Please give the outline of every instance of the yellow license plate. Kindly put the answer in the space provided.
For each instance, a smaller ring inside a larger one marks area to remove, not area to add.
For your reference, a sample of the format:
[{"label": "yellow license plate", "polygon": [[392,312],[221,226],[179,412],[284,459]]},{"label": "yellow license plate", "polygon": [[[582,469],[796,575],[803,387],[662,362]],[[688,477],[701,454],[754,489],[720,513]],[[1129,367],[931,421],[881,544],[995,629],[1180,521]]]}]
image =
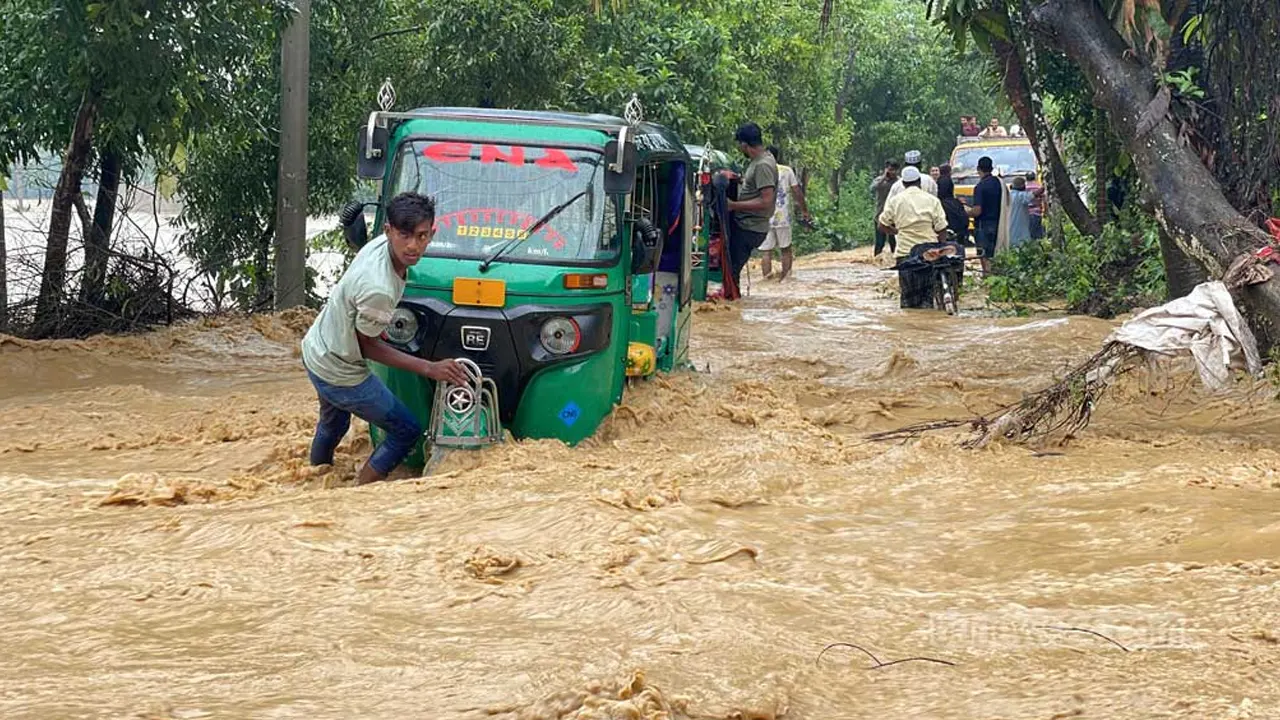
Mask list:
[{"label": "yellow license plate", "polygon": [[502,308],[505,303],[505,280],[493,280],[462,278],[455,278],[453,284],[453,304],[459,305]]}]

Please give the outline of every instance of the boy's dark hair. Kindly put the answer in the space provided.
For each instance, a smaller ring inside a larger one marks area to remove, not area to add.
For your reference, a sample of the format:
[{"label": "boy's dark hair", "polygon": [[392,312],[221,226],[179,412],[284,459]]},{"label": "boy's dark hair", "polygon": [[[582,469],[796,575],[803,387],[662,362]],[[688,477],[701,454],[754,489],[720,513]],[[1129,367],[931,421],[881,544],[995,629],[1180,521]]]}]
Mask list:
[{"label": "boy's dark hair", "polygon": [[434,223],[435,215],[435,207],[433,199],[425,195],[414,192],[405,192],[396,196],[388,203],[386,213],[386,221],[392,227],[404,233],[413,233],[422,222]]},{"label": "boy's dark hair", "polygon": [[763,143],[763,136],[761,128],[755,122],[749,122],[739,127],[735,135],[735,141],[744,143],[752,147],[760,147]]},{"label": "boy's dark hair", "polygon": [[768,152],[773,156],[776,162],[781,163],[782,161],[781,152],[779,148],[775,145],[771,145],[767,147]]},{"label": "boy's dark hair", "polygon": [[990,173],[993,169],[993,160],[988,156],[982,156],[977,163],[977,169],[982,172]]},{"label": "boy's dark hair", "polygon": [[901,166],[900,165],[899,161],[895,160],[891,160],[886,163],[886,167],[896,170],[899,170]]},{"label": "boy's dark hair", "polygon": [[939,166],[940,177],[946,178],[950,177],[952,172],[952,168],[950,164],[945,164],[945,163]]}]

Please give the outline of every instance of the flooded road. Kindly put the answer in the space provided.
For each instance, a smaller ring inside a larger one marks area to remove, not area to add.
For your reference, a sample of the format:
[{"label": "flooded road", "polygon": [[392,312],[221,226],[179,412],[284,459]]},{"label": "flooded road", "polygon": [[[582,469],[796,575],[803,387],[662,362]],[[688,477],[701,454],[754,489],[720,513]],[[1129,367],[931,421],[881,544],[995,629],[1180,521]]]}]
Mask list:
[{"label": "flooded road", "polygon": [[1100,408],[1093,425],[1067,447],[957,450],[953,433],[893,444],[868,444],[864,435],[926,420],[969,417],[1015,400],[1096,351],[1114,325],[1089,318],[999,318],[974,310],[961,317],[897,309],[892,276],[842,254],[802,261],[794,283],[756,283],[741,308],[700,307],[692,353],[700,370],[639,385],[596,437],[577,449],[536,441],[453,455],[430,477],[358,488],[348,487],[369,446],[362,432],[349,435],[332,472],[305,467],[316,402],[293,349],[308,316],[208,321],[143,337],[46,344],[0,342],[0,639],[0,716],[7,718],[752,718],[1273,718],[1280,710],[1280,407],[1265,383],[1210,398],[1183,371],[1129,379]]}]

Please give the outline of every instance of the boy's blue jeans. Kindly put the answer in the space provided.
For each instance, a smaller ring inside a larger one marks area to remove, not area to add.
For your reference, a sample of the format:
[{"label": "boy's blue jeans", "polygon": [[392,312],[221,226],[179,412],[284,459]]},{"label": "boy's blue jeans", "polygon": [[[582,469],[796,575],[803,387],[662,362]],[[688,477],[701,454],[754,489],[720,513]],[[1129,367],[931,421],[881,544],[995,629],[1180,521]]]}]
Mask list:
[{"label": "boy's blue jeans", "polygon": [[374,451],[369,461],[370,466],[381,475],[387,475],[404,461],[422,436],[423,428],[406,405],[395,397],[380,379],[372,375],[358,385],[351,387],[331,385],[308,371],[308,375],[319,396],[319,419],[310,451],[310,461],[312,465],[332,464],[336,448],[350,427],[351,414],[356,416],[386,432],[385,439]]}]

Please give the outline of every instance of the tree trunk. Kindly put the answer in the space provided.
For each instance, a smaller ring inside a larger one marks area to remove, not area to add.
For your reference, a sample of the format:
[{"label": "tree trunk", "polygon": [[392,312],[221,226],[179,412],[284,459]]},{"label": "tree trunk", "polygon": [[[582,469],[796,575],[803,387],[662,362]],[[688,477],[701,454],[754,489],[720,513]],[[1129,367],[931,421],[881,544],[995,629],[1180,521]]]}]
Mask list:
[{"label": "tree trunk", "polygon": [[84,271],[81,288],[81,301],[93,307],[101,307],[105,297],[105,285],[111,237],[116,209],[121,171],[121,158],[118,152],[109,149],[101,152],[99,188],[93,214],[92,226],[85,243]]},{"label": "tree trunk", "polygon": [[1047,189],[1058,201],[1074,226],[1083,234],[1097,236],[1102,232],[1097,218],[1090,213],[1063,161],[1051,129],[1044,115],[1036,72],[1034,50],[1026,33],[1022,31],[1026,24],[1019,0],[1014,0],[1006,7],[1010,21],[1012,41],[992,40],[993,53],[1000,64],[1005,93],[1039,159],[1042,173],[1047,169]]},{"label": "tree trunk", "polygon": [[5,236],[4,193],[0,189],[0,333],[8,332],[8,309],[7,286],[7,248]]},{"label": "tree trunk", "polygon": [[[842,73],[841,85],[837,95],[834,111],[834,119],[837,126],[842,125],[844,121],[845,111],[851,96],[853,88],[855,62],[857,53],[856,46],[850,45]],[[840,195],[843,173],[845,169],[848,156],[847,149],[840,162],[832,172],[830,178],[829,187],[836,211],[839,209]]]},{"label": "tree trunk", "polygon": [[[1220,278],[1235,258],[1267,244],[1267,235],[1247,221],[1226,199],[1219,184],[1192,149],[1181,144],[1174,123],[1162,116],[1147,133],[1139,133],[1139,127],[1151,119],[1143,117],[1156,97],[1153,72],[1127,57],[1128,47],[1094,2],[1075,0],[1047,0],[1031,14],[1032,28],[1062,50],[1083,72],[1100,107],[1107,111],[1116,132],[1157,203],[1156,218],[1176,247],[1214,278]],[[1246,287],[1237,296],[1265,354],[1280,338],[1280,276],[1262,284]]]},{"label": "tree trunk", "polygon": [[1108,201],[1107,186],[1112,173],[1110,160],[1111,155],[1107,130],[1105,113],[1099,109],[1094,112],[1094,139],[1095,161],[1094,214],[1099,223],[1106,224],[1111,218],[1111,212]]},{"label": "tree trunk", "polygon": [[47,238],[45,260],[33,327],[35,336],[47,336],[57,329],[66,277],[69,231],[76,198],[80,195],[82,178],[92,145],[96,99],[87,93],[78,110],[71,139],[63,159],[63,165],[53,199],[49,234]]},{"label": "tree trunk", "polygon": [[1166,280],[1167,296],[1170,300],[1186,296],[1199,284],[1209,279],[1205,270],[1190,259],[1181,250],[1165,230],[1161,227],[1159,235],[1160,244]]},{"label": "tree trunk", "polygon": [[255,257],[254,279],[255,283],[255,297],[250,312],[263,312],[270,311],[274,306],[274,287],[272,270],[270,260],[270,253],[273,243],[275,226],[273,222],[259,239]]}]

